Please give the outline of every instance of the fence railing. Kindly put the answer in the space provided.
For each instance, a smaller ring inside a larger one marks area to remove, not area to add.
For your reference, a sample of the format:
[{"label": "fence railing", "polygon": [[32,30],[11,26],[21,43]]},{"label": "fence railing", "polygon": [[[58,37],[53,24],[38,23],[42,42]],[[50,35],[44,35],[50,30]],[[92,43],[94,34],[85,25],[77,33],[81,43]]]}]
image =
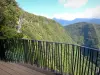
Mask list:
[{"label": "fence railing", "polygon": [[100,75],[100,52],[99,50],[86,47],[71,44],[63,43],[52,42],[42,41],[34,40],[18,39],[4,39],[0,40],[0,59],[6,61],[15,62],[24,63],[28,63],[32,65],[36,65],[36,66],[41,68],[42,69],[50,70],[50,71],[64,75],[68,75],[66,74],[73,75]]}]

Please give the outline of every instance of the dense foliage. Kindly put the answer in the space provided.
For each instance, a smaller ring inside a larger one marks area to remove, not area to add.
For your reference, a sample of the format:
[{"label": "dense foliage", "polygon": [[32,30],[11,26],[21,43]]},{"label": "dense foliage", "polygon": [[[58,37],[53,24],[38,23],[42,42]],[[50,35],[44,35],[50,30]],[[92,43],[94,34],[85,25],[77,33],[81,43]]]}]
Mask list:
[{"label": "dense foliage", "polygon": [[99,35],[100,29],[100,25],[93,24],[84,22],[79,22],[81,23],[77,23],[67,26],[65,26],[65,28],[70,34],[74,41],[78,43],[79,44],[84,45],[89,47],[100,48],[100,39],[99,41],[100,37]]},{"label": "dense foliage", "polygon": [[[39,16],[26,12],[20,8],[18,6],[15,0],[0,0],[0,38],[26,38],[40,40],[56,41],[62,42],[66,42],[71,43],[73,42],[70,36],[65,32],[64,28],[53,20],[40,16]],[[21,17],[22,20],[21,33],[17,33],[17,29],[16,28],[18,25],[20,17]]]},{"label": "dense foliage", "polygon": [[21,8],[17,7],[17,2],[16,4],[15,0],[0,0],[0,38],[9,38],[18,37],[22,37],[22,34],[17,33],[16,30],[17,21],[20,15],[21,14],[20,9]]},{"label": "dense foliage", "polygon": [[26,38],[27,38],[28,35],[28,38],[40,40],[44,40],[53,41],[65,42],[72,43],[72,39],[71,38],[68,34],[69,33],[65,32],[64,28],[53,20],[52,19],[48,19],[44,17],[40,16],[36,16],[36,15],[25,12],[23,12],[23,17],[24,15],[23,19],[22,30],[22,34],[23,32],[26,36],[23,37]]}]

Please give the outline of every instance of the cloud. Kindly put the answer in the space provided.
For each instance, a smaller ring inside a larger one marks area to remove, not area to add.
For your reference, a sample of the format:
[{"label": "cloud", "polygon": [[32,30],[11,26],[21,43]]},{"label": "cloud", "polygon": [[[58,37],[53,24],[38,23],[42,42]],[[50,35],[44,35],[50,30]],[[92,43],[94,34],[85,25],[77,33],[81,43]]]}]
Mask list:
[{"label": "cloud", "polygon": [[88,8],[83,12],[70,13],[66,13],[54,14],[53,17],[55,18],[68,20],[72,20],[76,18],[100,18],[100,6],[98,6],[94,8]]},{"label": "cloud", "polygon": [[64,7],[66,7],[77,8],[81,8],[80,7],[85,5],[88,1],[89,0],[59,0],[60,3],[64,5]]}]

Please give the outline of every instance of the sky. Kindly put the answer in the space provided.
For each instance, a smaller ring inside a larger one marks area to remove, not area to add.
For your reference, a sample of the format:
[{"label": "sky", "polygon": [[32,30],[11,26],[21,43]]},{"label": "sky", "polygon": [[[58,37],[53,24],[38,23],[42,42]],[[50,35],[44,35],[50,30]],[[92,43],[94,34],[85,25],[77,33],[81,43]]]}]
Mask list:
[{"label": "sky", "polygon": [[27,11],[34,14],[44,16],[48,18],[55,18],[67,20],[73,20],[77,18],[100,18],[100,0],[15,0],[17,1],[19,6],[26,11]]}]

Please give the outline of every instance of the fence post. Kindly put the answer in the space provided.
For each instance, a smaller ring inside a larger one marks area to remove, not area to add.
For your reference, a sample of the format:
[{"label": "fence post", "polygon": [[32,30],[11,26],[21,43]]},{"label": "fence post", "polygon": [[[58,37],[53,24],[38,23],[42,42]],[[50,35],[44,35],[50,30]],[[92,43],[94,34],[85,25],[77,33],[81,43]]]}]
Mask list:
[{"label": "fence post", "polygon": [[28,63],[28,58],[27,60],[28,52],[28,40],[23,40],[24,42],[24,63]]},{"label": "fence post", "polygon": [[0,59],[6,61],[6,57],[5,54],[6,50],[5,45],[6,40],[5,39],[1,39],[3,40],[0,40]]}]

